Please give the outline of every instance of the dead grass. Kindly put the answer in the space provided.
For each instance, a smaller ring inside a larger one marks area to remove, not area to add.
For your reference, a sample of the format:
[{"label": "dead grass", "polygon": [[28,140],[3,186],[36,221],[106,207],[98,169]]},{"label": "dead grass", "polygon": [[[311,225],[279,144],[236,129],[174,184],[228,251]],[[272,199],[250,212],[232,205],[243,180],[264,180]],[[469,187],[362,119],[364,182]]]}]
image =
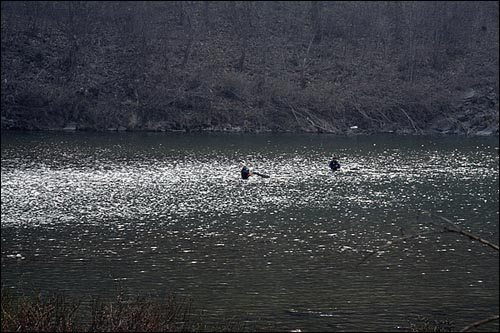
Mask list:
[{"label": "dead grass", "polygon": [[201,314],[193,310],[192,303],[190,299],[181,299],[175,296],[167,296],[159,299],[136,296],[127,296],[120,292],[115,299],[108,301],[93,299],[90,305],[85,306],[79,301],[71,300],[60,294],[48,296],[44,296],[40,293],[30,296],[14,296],[2,289],[1,296],[1,332],[25,332],[29,331],[44,332],[191,332],[218,331],[242,331],[240,324],[228,319],[222,319],[216,322],[206,321]]}]

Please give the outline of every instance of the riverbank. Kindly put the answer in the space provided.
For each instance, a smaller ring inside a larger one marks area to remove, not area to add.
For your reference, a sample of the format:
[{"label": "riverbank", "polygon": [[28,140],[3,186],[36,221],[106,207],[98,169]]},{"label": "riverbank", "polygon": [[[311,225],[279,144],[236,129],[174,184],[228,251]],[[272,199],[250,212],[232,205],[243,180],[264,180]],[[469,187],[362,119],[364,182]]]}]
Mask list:
[{"label": "riverbank", "polygon": [[420,130],[416,133],[408,129],[387,130],[378,132],[370,130],[364,130],[357,128],[349,128],[342,131],[331,132],[315,131],[293,131],[282,129],[261,128],[257,129],[228,126],[222,127],[215,127],[184,129],[179,129],[162,126],[155,126],[151,128],[135,129],[128,129],[122,126],[118,127],[112,127],[105,129],[99,129],[79,128],[77,124],[70,123],[63,127],[40,128],[33,126],[21,127],[14,125],[14,121],[2,128],[3,131],[44,131],[67,132],[154,132],[177,133],[250,133],[254,134],[271,133],[293,133],[297,134],[304,133],[331,134],[346,136],[369,135],[385,134],[404,135],[418,135],[469,136],[499,136],[498,128],[493,127],[489,127],[485,129],[471,129],[461,130],[457,129],[451,130],[448,127],[444,129],[440,129]]}]

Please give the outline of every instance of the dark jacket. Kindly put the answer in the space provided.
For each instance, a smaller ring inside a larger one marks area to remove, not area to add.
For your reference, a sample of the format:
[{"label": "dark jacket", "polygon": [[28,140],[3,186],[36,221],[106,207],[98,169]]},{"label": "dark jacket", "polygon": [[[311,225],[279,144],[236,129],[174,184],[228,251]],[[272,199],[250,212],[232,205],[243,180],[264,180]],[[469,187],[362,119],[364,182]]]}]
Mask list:
[{"label": "dark jacket", "polygon": [[248,179],[251,174],[249,168],[246,166],[245,165],[241,171],[242,180],[243,179]]},{"label": "dark jacket", "polygon": [[333,170],[331,171],[335,171],[339,169],[340,169],[341,165],[340,164],[336,159],[332,159],[329,163],[329,167]]}]

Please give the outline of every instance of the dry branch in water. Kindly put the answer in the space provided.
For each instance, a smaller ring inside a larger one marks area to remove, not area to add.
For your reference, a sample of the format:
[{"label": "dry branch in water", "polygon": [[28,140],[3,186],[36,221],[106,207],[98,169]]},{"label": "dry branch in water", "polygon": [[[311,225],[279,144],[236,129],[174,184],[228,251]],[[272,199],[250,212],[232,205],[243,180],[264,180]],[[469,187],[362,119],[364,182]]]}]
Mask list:
[{"label": "dry branch in water", "polygon": [[461,229],[448,219],[444,217],[432,214],[430,212],[426,212],[431,216],[435,216],[450,225],[448,226],[444,226],[444,231],[458,233],[463,235],[473,240],[477,241],[486,245],[498,251],[499,251],[499,246],[481,238],[474,235]]},{"label": "dry branch in water", "polygon": [[467,326],[461,330],[459,331],[462,332],[467,332],[474,328],[478,327],[484,324],[497,320],[499,320],[499,315],[495,315],[486,319],[475,322],[472,324]]},{"label": "dry branch in water", "polygon": [[[448,232],[460,234],[474,241],[476,241],[486,245],[499,252],[499,246],[464,230],[459,227],[450,220],[441,216],[433,214],[427,211],[423,212],[431,217],[435,217],[447,224],[445,225],[431,221],[431,224],[439,229],[398,238],[397,239],[388,241],[385,245],[379,247],[375,250],[369,251],[357,266],[358,267],[372,256],[392,246],[397,243],[405,241],[410,239],[423,237],[432,234],[439,234]],[[499,319],[499,315],[490,316],[492,317],[477,321],[463,328],[460,332],[468,332],[470,330]]]}]

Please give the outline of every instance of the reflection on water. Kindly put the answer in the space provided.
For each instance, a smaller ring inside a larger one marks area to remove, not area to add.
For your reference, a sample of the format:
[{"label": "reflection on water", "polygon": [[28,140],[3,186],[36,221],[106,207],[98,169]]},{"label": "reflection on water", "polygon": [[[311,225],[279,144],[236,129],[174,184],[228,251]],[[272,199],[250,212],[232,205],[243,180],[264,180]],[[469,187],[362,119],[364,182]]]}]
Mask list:
[{"label": "reflection on water", "polygon": [[[132,292],[149,294],[173,292],[191,296],[212,315],[237,316],[256,329],[287,330],[401,330],[412,316],[425,315],[450,319],[462,325],[498,312],[498,255],[485,246],[446,233],[402,243],[358,266],[367,251],[401,236],[429,230],[432,221],[418,212],[429,210],[451,219],[466,230],[493,241],[498,239],[498,140],[487,138],[342,137],[305,135],[183,135],[161,134],[2,133],[1,197],[2,239],[2,284],[14,290],[26,289],[63,290],[75,295],[109,293],[118,283]],[[247,181],[239,179],[241,158],[251,162],[256,170],[271,175],[268,179],[257,177]],[[332,174],[326,163],[333,152],[341,156],[342,170]]]}]

